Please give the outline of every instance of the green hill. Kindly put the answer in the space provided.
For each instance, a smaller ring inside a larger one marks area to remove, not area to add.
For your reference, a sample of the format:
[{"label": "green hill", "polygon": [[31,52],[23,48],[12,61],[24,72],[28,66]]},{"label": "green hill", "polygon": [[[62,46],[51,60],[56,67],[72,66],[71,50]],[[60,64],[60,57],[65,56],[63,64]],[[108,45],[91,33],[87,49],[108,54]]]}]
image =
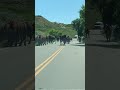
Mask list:
[{"label": "green hill", "polygon": [[76,33],[75,29],[74,31],[72,25],[70,24],[65,24],[61,23],[53,22],[48,21],[48,20],[41,16],[35,16],[35,26],[36,34],[49,35],[49,31],[51,30],[55,30],[61,32],[63,34],[69,35],[69,36],[73,37]]}]

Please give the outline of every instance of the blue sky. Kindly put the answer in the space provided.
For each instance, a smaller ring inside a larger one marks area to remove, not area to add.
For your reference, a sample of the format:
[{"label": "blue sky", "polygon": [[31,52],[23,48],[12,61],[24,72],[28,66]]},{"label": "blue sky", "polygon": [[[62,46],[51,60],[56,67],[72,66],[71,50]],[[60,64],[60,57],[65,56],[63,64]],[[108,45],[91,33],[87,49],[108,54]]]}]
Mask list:
[{"label": "blue sky", "polygon": [[79,13],[78,13],[81,8],[81,7],[84,3],[85,6],[85,0],[35,0],[35,15],[41,15],[47,19],[52,22],[57,22],[61,23],[70,24],[72,20],[77,19],[75,18],[79,18]]}]

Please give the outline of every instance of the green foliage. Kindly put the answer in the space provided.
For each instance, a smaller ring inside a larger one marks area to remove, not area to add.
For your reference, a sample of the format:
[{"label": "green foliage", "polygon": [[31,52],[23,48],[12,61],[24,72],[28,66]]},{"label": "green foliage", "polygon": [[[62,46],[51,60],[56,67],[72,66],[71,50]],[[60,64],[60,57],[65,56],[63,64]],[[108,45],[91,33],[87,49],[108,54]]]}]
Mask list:
[{"label": "green foliage", "polygon": [[80,27],[80,19],[79,18],[74,20],[73,19],[72,24],[74,29],[78,32]]},{"label": "green foliage", "polygon": [[58,30],[52,29],[53,30],[49,30],[49,35],[55,36],[59,36],[63,34]]},{"label": "green foliage", "polygon": [[65,24],[61,23],[53,22],[48,21],[48,20],[41,16],[35,16],[35,31],[37,32],[41,32],[38,34],[43,33],[45,34],[43,35],[51,35],[55,36],[58,35],[56,36],[65,35],[72,37],[74,37],[75,36],[77,32],[74,30],[73,29],[72,25],[70,24]]},{"label": "green foliage", "polygon": [[80,37],[84,36],[85,26],[85,6],[83,4],[82,8],[79,13],[80,14],[80,18],[78,18],[72,21],[73,28],[78,32],[78,36]]},{"label": "green foliage", "polygon": [[[120,27],[120,0],[96,0],[92,1],[94,0],[88,0],[90,1],[88,2],[93,4],[93,8],[94,8],[100,12],[102,19],[103,24],[104,22],[104,26],[105,24],[112,25],[116,25]],[[117,39],[120,39],[120,28],[118,28],[114,30],[113,33],[113,37]]]},{"label": "green foliage", "polygon": [[[117,20],[119,19],[115,16],[118,15],[116,14],[115,14],[118,9],[119,11],[119,6],[120,0],[93,0],[95,1],[91,0],[88,2],[91,3],[92,3],[94,9],[95,9],[99,12],[100,12],[102,18],[102,22],[105,24],[109,24],[109,25],[117,23],[116,22],[116,20]],[[119,14],[118,12],[119,17],[120,15]]]},{"label": "green foliage", "polygon": [[79,13],[80,13],[80,28],[79,32],[80,36],[84,36],[85,28],[85,6],[83,4],[82,8]]}]

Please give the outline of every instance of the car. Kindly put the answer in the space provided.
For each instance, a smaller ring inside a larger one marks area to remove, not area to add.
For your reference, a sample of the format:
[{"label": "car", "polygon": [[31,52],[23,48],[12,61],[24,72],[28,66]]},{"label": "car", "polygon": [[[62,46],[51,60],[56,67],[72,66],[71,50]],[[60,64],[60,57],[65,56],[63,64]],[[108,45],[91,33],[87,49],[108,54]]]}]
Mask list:
[{"label": "car", "polygon": [[78,38],[78,35],[75,35],[74,38]]},{"label": "car", "polygon": [[94,26],[94,29],[101,30],[104,28],[104,24],[101,22],[96,22]]}]

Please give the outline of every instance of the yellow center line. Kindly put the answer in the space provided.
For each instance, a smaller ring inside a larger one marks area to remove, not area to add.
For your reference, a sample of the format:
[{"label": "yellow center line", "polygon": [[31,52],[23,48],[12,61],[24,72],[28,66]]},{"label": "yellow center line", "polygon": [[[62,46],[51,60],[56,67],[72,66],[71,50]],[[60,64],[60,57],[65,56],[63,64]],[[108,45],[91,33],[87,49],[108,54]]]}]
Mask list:
[{"label": "yellow center line", "polygon": [[48,65],[58,54],[62,51],[64,47],[62,47],[57,53],[56,52],[52,58],[51,56],[51,59],[46,63],[45,64],[45,65],[35,72],[35,76],[36,76]]},{"label": "yellow center line", "polygon": [[33,75],[33,76],[29,78],[25,81],[19,86],[14,90],[24,90],[21,88],[23,88],[29,84],[30,82],[34,81],[34,77],[38,75],[51,61],[59,54],[64,47],[62,46],[56,51],[48,58],[41,64],[39,65],[35,68],[35,75]]},{"label": "yellow center line", "polygon": [[35,71],[45,64],[48,60],[54,56],[62,47],[61,47],[48,58],[42,63],[35,68]]}]

